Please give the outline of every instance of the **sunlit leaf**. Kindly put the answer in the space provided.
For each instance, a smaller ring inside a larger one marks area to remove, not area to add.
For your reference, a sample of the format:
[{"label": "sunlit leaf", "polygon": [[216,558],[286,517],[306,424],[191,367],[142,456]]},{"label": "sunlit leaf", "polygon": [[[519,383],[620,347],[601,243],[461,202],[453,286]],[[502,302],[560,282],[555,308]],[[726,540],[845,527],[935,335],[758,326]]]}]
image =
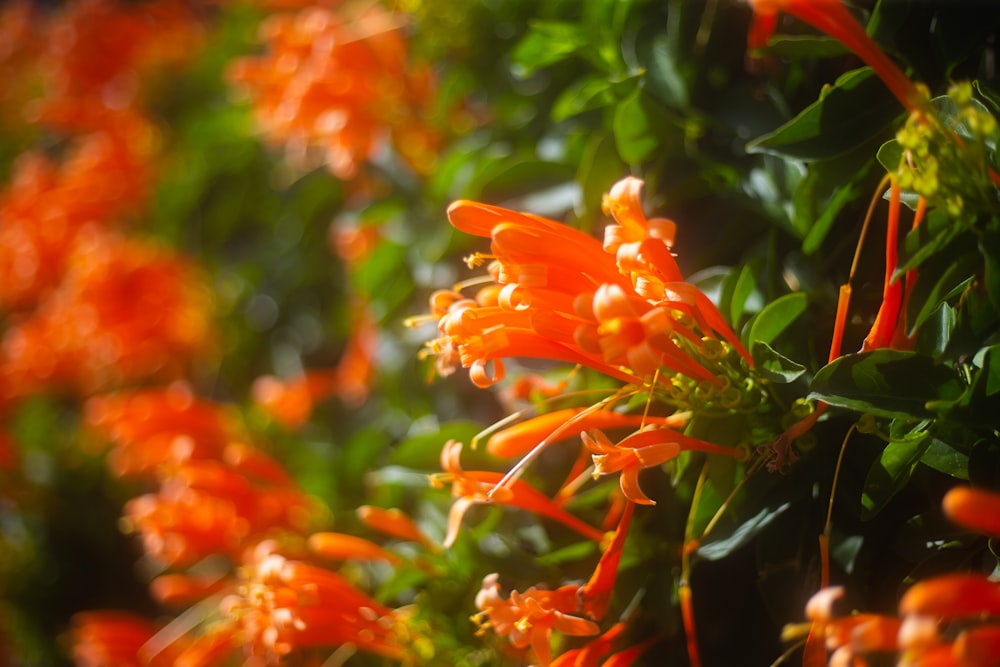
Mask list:
[{"label": "sunlit leaf", "polygon": [[808,295],[802,291],[781,296],[768,304],[758,313],[752,321],[746,341],[751,344],[759,341],[770,345],[798,319],[805,311],[809,303]]}]

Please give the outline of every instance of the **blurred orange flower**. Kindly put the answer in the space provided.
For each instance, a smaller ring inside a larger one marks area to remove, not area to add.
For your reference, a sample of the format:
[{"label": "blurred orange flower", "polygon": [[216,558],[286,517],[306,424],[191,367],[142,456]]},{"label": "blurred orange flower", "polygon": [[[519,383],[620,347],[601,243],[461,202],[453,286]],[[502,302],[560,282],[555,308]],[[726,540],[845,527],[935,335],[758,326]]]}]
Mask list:
[{"label": "blurred orange flower", "polygon": [[104,114],[90,114],[83,125],[92,129],[113,127],[120,112],[135,107],[152,69],[167,64],[187,61],[196,50],[202,39],[201,29],[189,4],[180,0],[154,0],[137,4],[105,0],[82,0],[68,4],[54,15],[46,29],[46,50],[41,54],[39,66],[47,85],[35,115],[44,119],[50,105],[65,110],[74,108],[93,109],[96,104]]},{"label": "blurred orange flower", "polygon": [[297,649],[320,646],[353,645],[360,650],[401,661],[407,654],[394,610],[376,601],[337,573],[301,561],[289,559],[277,553],[275,543],[265,542],[254,550],[251,560],[242,567],[238,591],[222,600],[223,613],[251,659],[263,660],[267,664],[278,664],[282,657]]},{"label": "blurred orange flower", "polygon": [[95,448],[102,448],[105,440],[113,446],[107,462],[113,473],[120,476],[153,478],[161,466],[178,464],[190,459],[220,459],[238,442],[246,439],[247,435],[232,410],[222,405],[196,397],[190,385],[179,380],[166,387],[122,392],[93,396],[84,404],[84,424],[93,436]]},{"label": "blurred orange flower", "polygon": [[186,260],[162,247],[94,231],[74,246],[63,281],[43,298],[35,311],[11,324],[0,347],[0,370],[8,381],[3,385],[9,398],[48,390],[73,391],[86,394],[128,383],[151,378],[172,379],[183,375],[193,360],[207,357],[214,344],[210,293],[195,270]]},{"label": "blurred orange flower", "polygon": [[150,162],[139,153],[131,135],[99,132],[86,135],[75,140],[61,165],[40,153],[25,153],[16,162],[10,183],[0,195],[0,308],[21,309],[33,307],[46,291],[55,288],[65,275],[77,244],[91,228],[120,226],[123,219],[136,213],[146,198],[149,185]]},{"label": "blurred orange flower", "polygon": [[267,50],[265,55],[237,60],[230,66],[230,80],[252,101],[257,124],[268,141],[283,147],[291,163],[304,168],[323,164],[335,175],[345,180],[354,177],[360,165],[383,145],[388,135],[399,154],[420,174],[430,170],[440,137],[427,123],[436,90],[430,70],[408,62],[406,41],[401,31],[406,19],[402,14],[390,12],[371,2],[363,9],[348,17],[346,10],[312,5],[293,14],[275,14],[262,26],[261,35]]}]

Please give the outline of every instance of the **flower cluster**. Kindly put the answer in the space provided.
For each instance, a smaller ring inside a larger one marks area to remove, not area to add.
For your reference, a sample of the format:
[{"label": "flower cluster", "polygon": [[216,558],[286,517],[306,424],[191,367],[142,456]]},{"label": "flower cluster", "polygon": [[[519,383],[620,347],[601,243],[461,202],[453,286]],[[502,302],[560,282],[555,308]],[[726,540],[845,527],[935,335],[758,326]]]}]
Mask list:
[{"label": "flower cluster", "polygon": [[[813,633],[824,640],[826,648],[831,652],[829,663],[831,667],[869,664],[867,660],[881,654],[896,654],[898,665],[934,665],[964,667],[994,664],[1000,651],[1000,583],[986,573],[956,572],[937,576],[917,582],[908,589],[899,601],[897,617],[871,613],[837,614],[834,605],[846,593],[841,586],[822,590],[809,601],[807,613],[813,625]],[[948,492],[943,501],[944,512],[953,521],[964,528],[993,538],[1000,537],[1000,495],[992,491],[959,485]]]},{"label": "flower cluster", "polygon": [[[151,628],[147,622],[112,612],[88,612],[77,617],[74,638],[79,664],[88,664],[91,655],[128,654],[123,663],[154,666],[168,664],[211,665],[228,655],[243,654],[264,664],[279,664],[288,654],[316,647],[350,646],[400,661],[407,654],[407,632],[398,626],[397,612],[372,598],[347,577],[325,566],[326,561],[399,559],[394,553],[364,539],[346,534],[310,531],[321,513],[278,462],[249,442],[249,433],[231,408],[195,397],[188,384],[176,383],[166,388],[93,397],[85,410],[94,443],[110,443],[109,466],[119,476],[156,483],[156,491],[133,498],[124,506],[123,528],[140,536],[144,552],[157,573],[149,585],[152,596],[164,606],[204,615],[204,629]],[[377,508],[364,509],[368,521],[403,539],[426,540],[405,517]],[[117,636],[136,638],[127,644],[114,640]],[[124,632],[122,623],[137,631]]]},{"label": "flower cluster", "polygon": [[[455,543],[465,511],[473,504],[491,503],[533,512],[606,546],[588,586],[568,584],[553,589],[536,587],[502,596],[496,575],[487,578],[477,599],[479,625],[507,637],[516,648],[529,648],[540,665],[552,663],[550,634],[599,635],[634,506],[656,504],[639,486],[640,471],[660,468],[684,455],[746,459],[750,440],[719,445],[682,433],[694,413],[761,413],[768,399],[752,380],[753,360],[709,297],[683,279],[672,252],[675,224],[663,218],[648,219],[642,209],[640,180],[629,177],[617,183],[604,200],[604,209],[616,222],[606,228],[603,243],[585,233],[543,218],[470,201],[459,201],[448,208],[449,219],[458,230],[492,239],[490,253],[470,256],[470,267],[488,262],[488,277],[433,294],[429,302],[441,335],[427,344],[426,354],[435,357],[437,371],[444,375],[466,366],[475,385],[486,388],[504,380],[506,358],[532,358],[584,366],[624,384],[592,405],[554,408],[554,402],[573,395],[563,382],[532,407],[539,415],[511,424],[508,418],[487,431],[486,449],[497,458],[520,459],[508,473],[464,470],[460,464],[461,443],[446,443],[440,459],[445,473],[431,478],[437,484],[451,482],[454,497],[445,546]],[[565,510],[587,479],[617,474],[625,504],[612,502],[602,526],[616,530],[610,545],[600,531]],[[522,478],[530,462],[553,443],[575,438],[580,442],[577,462],[555,496],[550,498]],[[630,397],[645,395],[644,412],[635,415],[622,407]],[[477,287],[473,297],[461,293],[465,287]],[[607,435],[624,431],[624,438]]]},{"label": "flower cluster", "polygon": [[294,13],[276,13],[262,26],[261,37],[267,47],[265,55],[237,60],[230,69],[230,79],[252,100],[257,124],[267,141],[284,149],[290,163],[302,168],[324,165],[337,177],[350,180],[357,172],[359,166],[383,146],[387,138],[412,168],[421,174],[430,170],[440,138],[430,123],[436,87],[429,68],[408,63],[404,15],[386,11],[378,3],[369,3],[354,15],[324,6],[311,6]]}]

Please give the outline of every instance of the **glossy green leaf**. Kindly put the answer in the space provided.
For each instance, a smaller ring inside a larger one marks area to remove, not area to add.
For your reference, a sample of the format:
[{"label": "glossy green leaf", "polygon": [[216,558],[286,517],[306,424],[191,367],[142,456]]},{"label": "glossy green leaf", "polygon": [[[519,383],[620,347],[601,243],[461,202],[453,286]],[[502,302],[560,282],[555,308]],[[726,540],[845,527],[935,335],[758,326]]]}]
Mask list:
[{"label": "glossy green leaf", "polygon": [[898,261],[897,276],[913,268],[917,268],[930,257],[940,254],[941,249],[945,247],[965,231],[957,225],[940,209],[934,209],[929,212],[925,221],[914,229],[910,230],[905,236]]},{"label": "glossy green leaf", "polygon": [[844,74],[816,101],[791,120],[772,132],[750,142],[746,150],[751,153],[768,153],[801,160],[816,160],[840,155],[882,133],[887,125],[901,113],[899,103],[869,68],[865,67]]},{"label": "glossy green leaf", "polygon": [[832,405],[878,416],[919,418],[934,416],[935,412],[927,403],[938,401],[952,401],[958,399],[964,391],[964,384],[955,370],[929,357],[910,352],[885,349],[865,353],[846,355],[821,368],[810,385],[810,398],[822,400]]},{"label": "glossy green leaf", "polygon": [[1000,344],[981,349],[975,356],[968,370],[971,375],[971,380],[967,389],[962,396],[949,407],[949,416],[966,424],[987,428],[994,428],[997,422],[997,416],[1000,412]]},{"label": "glossy green leaf", "polygon": [[802,291],[781,296],[768,304],[756,315],[751,324],[746,342],[751,345],[759,341],[770,345],[797,320],[805,311],[808,306],[809,299],[807,294]]},{"label": "glossy green leaf", "polygon": [[759,533],[790,507],[793,503],[787,502],[773,508],[764,508],[754,516],[745,521],[728,537],[702,545],[697,551],[698,555],[709,560],[719,560],[748,543]]},{"label": "glossy green leaf", "polygon": [[947,300],[952,297],[974,278],[982,267],[982,259],[971,233],[957,238],[938,253],[921,264],[918,278],[909,296],[906,306],[906,325],[908,335],[915,331]]},{"label": "glossy green leaf", "polygon": [[969,479],[970,473],[970,456],[959,451],[950,445],[936,438],[931,438],[920,460],[922,464],[958,479]]},{"label": "glossy green leaf", "polygon": [[882,510],[885,506],[905,485],[929,444],[928,433],[924,430],[902,440],[891,442],[886,446],[878,460],[871,466],[866,477],[862,499],[862,519],[869,519]]},{"label": "glossy green leaf", "polygon": [[660,144],[654,127],[653,114],[649,104],[642,95],[642,91],[637,89],[616,107],[613,119],[613,131],[620,156],[627,163],[638,164],[647,159]]},{"label": "glossy green leaf", "polygon": [[775,383],[784,384],[793,382],[804,374],[806,367],[789,359],[772,349],[768,344],[761,340],[754,340],[751,345],[751,353],[755,363],[755,370],[762,376]]}]

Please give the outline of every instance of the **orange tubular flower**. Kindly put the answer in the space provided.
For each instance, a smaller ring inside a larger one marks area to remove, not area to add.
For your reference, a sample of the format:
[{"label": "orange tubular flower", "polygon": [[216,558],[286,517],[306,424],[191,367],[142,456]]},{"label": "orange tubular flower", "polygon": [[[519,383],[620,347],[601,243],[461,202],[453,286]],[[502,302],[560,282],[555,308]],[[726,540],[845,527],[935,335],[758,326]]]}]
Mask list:
[{"label": "orange tubular flower", "polygon": [[738,458],[746,455],[742,450],[714,445],[676,432],[666,428],[653,427],[631,434],[616,445],[599,430],[581,434],[584,444],[593,454],[595,477],[619,472],[622,493],[634,503],[650,505],[656,504],[641,489],[638,482],[639,472],[643,469],[659,466],[675,458],[683,451],[694,450]]},{"label": "orange tubular flower", "polygon": [[402,661],[408,653],[400,641],[393,610],[377,602],[338,574],[303,562],[289,559],[274,552],[275,545],[266,541],[255,550],[251,562],[242,567],[240,590],[222,600],[222,608],[249,655],[275,665],[282,657],[297,649],[352,644],[360,650]]},{"label": "orange tubular flower", "polygon": [[423,533],[412,519],[398,509],[385,509],[368,505],[359,507],[356,511],[358,518],[368,526],[389,536],[399,539],[413,541],[433,548],[433,542]]},{"label": "orange tubular flower", "polygon": [[73,659],[77,667],[107,667],[111,665],[118,667],[165,667],[173,664],[178,652],[176,648],[157,656],[155,660],[148,660],[142,654],[143,646],[155,635],[156,629],[151,621],[129,613],[114,611],[89,611],[75,614],[72,620],[72,626],[69,634]]},{"label": "orange tubular flower", "polygon": [[925,99],[918,89],[866,33],[864,29],[854,18],[840,0],[748,0],[754,11],[754,18],[748,39],[748,46],[752,49],[763,48],[774,29],[779,11],[790,14],[838,40],[874,70],[905,108],[911,111],[921,107]]},{"label": "orange tubular flower", "polygon": [[957,573],[937,577],[919,582],[911,587],[900,600],[899,611],[901,615],[929,616],[949,619],[972,618],[988,616],[1000,616],[1000,584],[983,575],[971,573]]},{"label": "orange tubular flower", "polygon": [[367,560],[382,559],[394,564],[401,562],[401,557],[368,540],[348,534],[328,532],[313,533],[308,540],[308,546],[311,552],[328,559],[333,560],[362,559]]},{"label": "orange tubular flower", "polygon": [[512,644],[519,649],[531,648],[539,664],[548,667],[552,662],[550,641],[552,630],[568,635],[577,636],[598,635],[600,627],[594,622],[573,614],[579,613],[578,586],[572,585],[563,586],[555,590],[548,590],[532,587],[521,593],[513,590],[508,599],[502,598],[497,573],[485,577],[481,589],[476,598],[476,607],[481,611],[472,618],[479,626],[480,634],[491,628],[499,636],[507,636]]},{"label": "orange tubular flower", "polygon": [[522,456],[527,453],[542,441],[547,439],[562,440],[577,436],[590,429],[604,429],[651,424],[664,424],[669,425],[682,424],[686,421],[687,415],[664,417],[625,414],[609,410],[596,410],[585,408],[568,408],[542,414],[494,433],[487,440],[486,447],[490,454],[503,458],[512,458]]},{"label": "orange tubular flower", "polygon": [[[470,376],[478,386],[489,386],[502,378],[504,357],[535,357],[584,365],[628,383],[644,383],[663,370],[719,385],[716,366],[699,357],[704,341],[723,342],[750,364],[751,358],[707,296],[683,281],[669,248],[674,226],[666,220],[647,220],[638,201],[642,181],[629,177],[618,183],[605,200],[605,208],[618,224],[609,226],[604,243],[573,228],[536,216],[469,201],[457,201],[448,208],[449,219],[458,230],[492,239],[490,274],[496,285],[482,289],[474,300],[454,292],[432,295],[432,312],[437,318],[441,336],[427,345],[429,353],[436,356],[439,373],[447,375],[460,365],[470,369]],[[488,258],[478,254],[469,260],[474,264]]]},{"label": "orange tubular flower", "polygon": [[1000,537],[1000,495],[988,491],[966,487],[957,487],[952,489],[945,495],[942,504],[946,516],[955,523],[971,530],[995,537]]},{"label": "orange tubular flower", "polygon": [[439,136],[426,124],[434,98],[435,87],[429,69],[413,67],[407,60],[407,45],[401,31],[404,21],[402,15],[389,13],[378,4],[369,4],[364,11],[348,18],[335,10],[317,5],[305,8],[293,15],[273,15],[261,29],[267,55],[238,60],[230,70],[230,78],[252,100],[258,125],[268,141],[284,146],[291,162],[304,166],[320,162],[341,179],[353,178],[360,164],[376,150],[386,129],[392,135],[396,148],[414,169],[423,174],[431,167]]},{"label": "orange tubular flower", "polygon": [[452,545],[457,538],[463,516],[468,508],[475,504],[496,503],[529,511],[558,522],[596,542],[602,542],[604,533],[570,514],[555,502],[523,480],[515,480],[504,487],[497,487],[504,478],[503,473],[484,471],[466,471],[461,468],[460,459],[462,444],[454,441],[449,441],[442,450],[441,463],[444,473],[431,478],[432,484],[440,485],[446,482],[452,482],[452,494],[456,498],[450,510],[447,534],[443,544],[446,548]]},{"label": "orange tubular flower", "polygon": [[593,618],[598,620],[603,619],[610,601],[611,595],[617,576],[618,569],[632,519],[634,513],[635,503],[628,501],[610,543],[602,555],[589,581],[580,589],[579,594],[582,607]]}]

